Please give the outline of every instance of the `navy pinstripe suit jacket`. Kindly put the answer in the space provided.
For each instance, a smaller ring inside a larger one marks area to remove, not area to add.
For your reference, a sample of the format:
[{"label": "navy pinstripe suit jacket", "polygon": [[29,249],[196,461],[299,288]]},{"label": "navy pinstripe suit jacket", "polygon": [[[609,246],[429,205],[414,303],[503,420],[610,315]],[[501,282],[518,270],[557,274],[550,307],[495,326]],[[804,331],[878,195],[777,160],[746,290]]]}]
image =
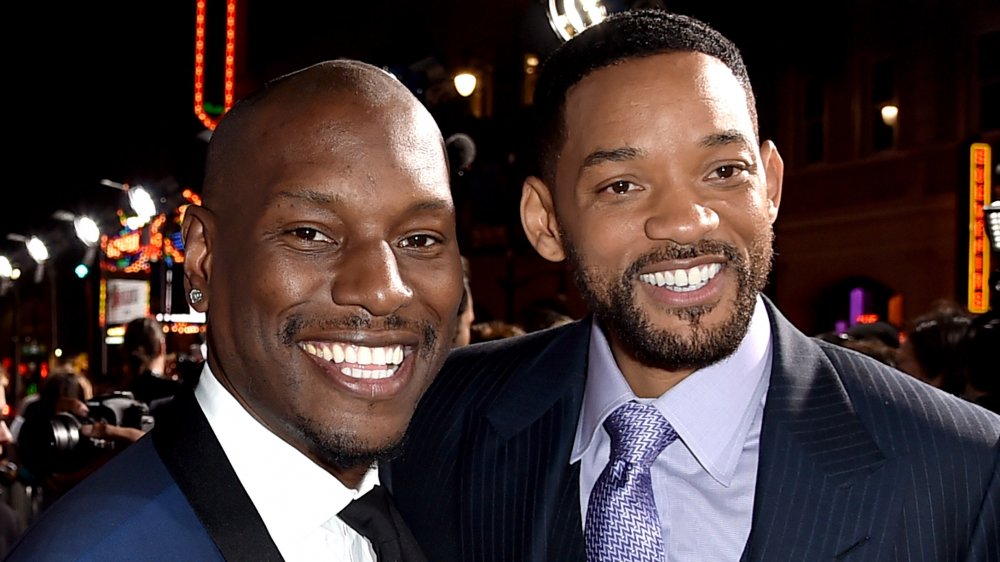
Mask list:
[{"label": "navy pinstripe suit jacket", "polygon": [[[944,393],[858,353],[814,340],[799,332],[766,300],[774,338],[773,365],[763,421],[752,527],[743,561],[1000,561],[1000,417]],[[569,460],[584,389],[590,322],[582,321],[564,327],[456,350],[418,407],[403,455],[384,471],[399,508],[432,562],[584,561],[579,494],[579,468]]]}]

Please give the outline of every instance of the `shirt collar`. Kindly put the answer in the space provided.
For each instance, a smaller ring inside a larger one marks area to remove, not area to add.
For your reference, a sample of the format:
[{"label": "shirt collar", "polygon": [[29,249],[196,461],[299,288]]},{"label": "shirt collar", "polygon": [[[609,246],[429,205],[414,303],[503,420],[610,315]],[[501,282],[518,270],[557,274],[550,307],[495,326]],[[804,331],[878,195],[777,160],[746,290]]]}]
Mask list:
[{"label": "shirt collar", "polygon": [[197,399],[236,474],[262,518],[276,545],[293,544],[340,512],[351,501],[369,491],[379,482],[376,468],[372,467],[365,475],[357,490],[346,487],[333,475],[265,427],[255,418],[224,388],[211,371],[206,363],[195,392]]},{"label": "shirt collar", "polygon": [[[660,397],[651,401],[667,419],[678,433],[679,437],[706,471],[723,485],[728,486],[734,476],[741,452],[756,413],[763,407],[771,361],[771,337],[769,319],[762,300],[759,296],[746,334],[734,353],[721,361],[696,371]],[[571,462],[577,462],[592,447],[605,419],[620,405],[631,400],[650,401],[637,399],[615,361],[606,337],[595,318],[592,327],[586,386]]]}]

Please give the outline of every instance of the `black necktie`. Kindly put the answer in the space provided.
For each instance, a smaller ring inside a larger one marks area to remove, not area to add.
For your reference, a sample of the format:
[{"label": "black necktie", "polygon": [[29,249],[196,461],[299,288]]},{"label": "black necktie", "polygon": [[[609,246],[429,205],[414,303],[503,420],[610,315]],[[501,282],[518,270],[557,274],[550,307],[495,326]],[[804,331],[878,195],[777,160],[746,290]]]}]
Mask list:
[{"label": "black necktie", "polygon": [[367,538],[373,546],[378,562],[426,562],[426,559],[409,530],[394,507],[391,496],[384,487],[377,485],[371,490],[349,504],[337,515],[352,528]]}]

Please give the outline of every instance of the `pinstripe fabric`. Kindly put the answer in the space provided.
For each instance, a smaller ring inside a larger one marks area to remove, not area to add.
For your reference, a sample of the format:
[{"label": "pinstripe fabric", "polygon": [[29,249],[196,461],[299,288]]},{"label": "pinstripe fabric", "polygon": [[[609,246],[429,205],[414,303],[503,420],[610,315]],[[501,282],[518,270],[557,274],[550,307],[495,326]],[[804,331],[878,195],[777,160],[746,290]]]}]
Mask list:
[{"label": "pinstripe fabric", "polygon": [[[937,390],[852,351],[814,341],[795,330],[765,298],[774,334],[774,358],[761,435],[761,449],[752,528],[743,561],[1000,561],[1000,464],[1000,417]],[[471,562],[584,561],[578,483],[579,467],[568,462],[583,391],[589,330],[586,320],[563,328],[456,350],[418,408],[404,455],[382,475],[429,560]]]}]

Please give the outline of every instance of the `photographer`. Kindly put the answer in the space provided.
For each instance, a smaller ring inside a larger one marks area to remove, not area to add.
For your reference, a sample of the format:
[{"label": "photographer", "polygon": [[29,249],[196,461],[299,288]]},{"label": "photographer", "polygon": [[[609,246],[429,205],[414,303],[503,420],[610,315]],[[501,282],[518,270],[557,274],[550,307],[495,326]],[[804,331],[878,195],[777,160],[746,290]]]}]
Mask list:
[{"label": "photographer", "polygon": [[[148,420],[143,424],[141,412],[148,412],[147,408],[126,393],[87,399],[76,377],[71,373],[62,371],[51,374],[43,383],[37,399],[26,405],[22,413],[23,420],[18,433],[15,449],[18,460],[27,477],[41,487],[43,510],[81,480],[98,468],[125,447],[139,439],[153,424]],[[123,420],[113,413],[109,415],[102,404],[111,403],[113,409],[124,410],[122,402],[137,409],[139,413],[129,415],[134,419]],[[94,407],[102,409],[101,417],[94,416]]]}]

